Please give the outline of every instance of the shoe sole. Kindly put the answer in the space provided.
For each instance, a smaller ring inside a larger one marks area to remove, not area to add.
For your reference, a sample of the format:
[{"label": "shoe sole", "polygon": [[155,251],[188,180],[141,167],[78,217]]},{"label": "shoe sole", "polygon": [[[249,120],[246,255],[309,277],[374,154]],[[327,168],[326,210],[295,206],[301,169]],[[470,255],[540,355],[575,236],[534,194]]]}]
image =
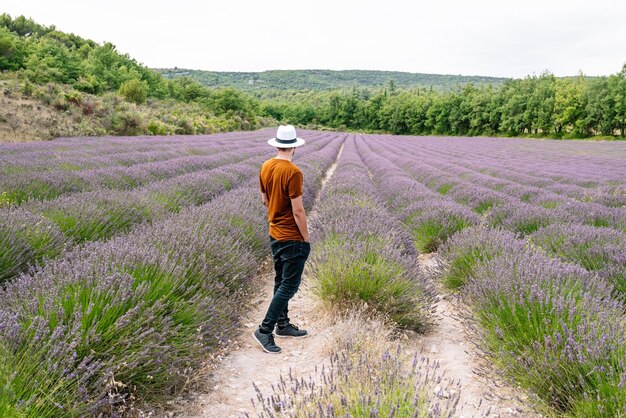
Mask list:
[{"label": "shoe sole", "polygon": [[278,354],[282,351],[281,350],[277,351],[270,351],[266,349],[256,336],[254,332],[253,331],[252,337],[253,335],[254,340],[256,340],[260,345],[263,350],[268,353],[273,354]]},{"label": "shoe sole", "polygon": [[300,336],[286,335],[280,335],[275,333],[274,335],[277,337],[282,338],[304,338],[309,336],[309,334],[308,333]]}]

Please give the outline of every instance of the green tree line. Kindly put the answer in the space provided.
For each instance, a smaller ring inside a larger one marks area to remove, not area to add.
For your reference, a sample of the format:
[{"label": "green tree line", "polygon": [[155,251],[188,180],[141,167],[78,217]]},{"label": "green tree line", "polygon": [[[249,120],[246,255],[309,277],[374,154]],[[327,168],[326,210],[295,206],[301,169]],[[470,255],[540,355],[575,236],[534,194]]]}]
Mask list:
[{"label": "green tree line", "polygon": [[566,138],[584,138],[594,136],[624,136],[626,128],[626,65],[618,73],[603,77],[573,77],[559,78],[547,72],[537,76],[507,80],[501,86],[465,84],[453,91],[439,91],[423,88],[397,90],[391,82],[386,88],[376,90],[356,89],[328,92],[313,92],[265,94],[261,99],[263,112],[277,119],[300,125],[318,125],[341,129],[390,132],[395,134],[475,136],[479,135],[528,136]]}]

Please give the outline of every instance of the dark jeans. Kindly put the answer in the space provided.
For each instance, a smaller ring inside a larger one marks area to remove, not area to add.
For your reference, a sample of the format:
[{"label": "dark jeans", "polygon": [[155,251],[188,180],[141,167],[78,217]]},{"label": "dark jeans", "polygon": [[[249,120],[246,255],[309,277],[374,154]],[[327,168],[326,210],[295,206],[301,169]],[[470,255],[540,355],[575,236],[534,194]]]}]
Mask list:
[{"label": "dark jeans", "polygon": [[297,291],[300,285],[305,263],[310,253],[310,243],[299,241],[280,241],[276,240],[270,236],[270,244],[273,256],[275,273],[275,280],[273,297],[265,317],[261,325],[261,330],[268,333],[273,331],[276,324],[280,327],[289,325],[288,310],[288,303]]}]

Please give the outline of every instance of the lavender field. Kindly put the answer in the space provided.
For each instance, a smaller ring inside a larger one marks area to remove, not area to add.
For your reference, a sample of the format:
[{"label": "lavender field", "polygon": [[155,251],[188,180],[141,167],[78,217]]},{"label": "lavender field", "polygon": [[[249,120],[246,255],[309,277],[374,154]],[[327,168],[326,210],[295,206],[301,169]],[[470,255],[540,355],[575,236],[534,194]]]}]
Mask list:
[{"label": "lavender field", "polygon": [[[363,306],[389,319],[400,329],[421,332],[437,325],[432,313],[441,287],[458,296],[478,345],[498,373],[526,390],[540,409],[559,416],[604,417],[626,415],[626,341],[624,314],[626,287],[626,145],[616,142],[548,141],[494,138],[414,137],[336,133],[298,130],[308,144],[297,151],[294,161],[304,172],[305,208],[316,212],[311,221],[313,247],[306,273],[314,296],[332,309]],[[131,399],[157,403],[176,394],[207,358],[240,331],[240,318],[252,280],[269,255],[266,214],[258,192],[258,171],[263,161],[276,153],[266,142],[274,130],[202,136],[71,138],[39,143],[0,145],[0,416],[32,416],[45,417],[123,414]],[[392,351],[371,364],[384,364],[389,375],[364,385],[363,374],[371,376],[367,355],[361,352],[356,370],[348,353],[335,353],[337,375],[328,380],[331,390],[319,385],[299,386],[302,390],[286,390],[258,407],[261,416],[454,416],[457,398],[431,396],[441,379],[435,371],[414,359],[408,374]],[[437,253],[445,266],[432,278],[418,269],[419,254]],[[334,162],[337,170],[322,190],[322,181]]]}]

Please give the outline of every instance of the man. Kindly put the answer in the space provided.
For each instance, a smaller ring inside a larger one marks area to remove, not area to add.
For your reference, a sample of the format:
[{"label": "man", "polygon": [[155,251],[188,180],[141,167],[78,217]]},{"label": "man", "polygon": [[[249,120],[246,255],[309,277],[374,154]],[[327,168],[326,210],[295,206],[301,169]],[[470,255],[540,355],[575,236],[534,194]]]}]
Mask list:
[{"label": "man", "polygon": [[297,147],[303,145],[306,141],[297,137],[295,129],[292,125],[281,126],[277,130],[276,137],[268,140],[268,144],[277,147],[278,155],[263,164],[259,176],[261,196],[263,203],[268,209],[270,244],[273,256],[275,273],[274,293],[265,317],[258,329],[252,335],[267,353],[278,353],[282,350],[275,344],[273,332],[276,326],[276,337],[305,337],[307,332],[290,323],[288,315],[288,303],[297,291],[301,282],[301,276],[310,251],[309,235],[307,225],[307,221],[302,199],[302,190],[303,178],[301,170],[291,162]]}]

